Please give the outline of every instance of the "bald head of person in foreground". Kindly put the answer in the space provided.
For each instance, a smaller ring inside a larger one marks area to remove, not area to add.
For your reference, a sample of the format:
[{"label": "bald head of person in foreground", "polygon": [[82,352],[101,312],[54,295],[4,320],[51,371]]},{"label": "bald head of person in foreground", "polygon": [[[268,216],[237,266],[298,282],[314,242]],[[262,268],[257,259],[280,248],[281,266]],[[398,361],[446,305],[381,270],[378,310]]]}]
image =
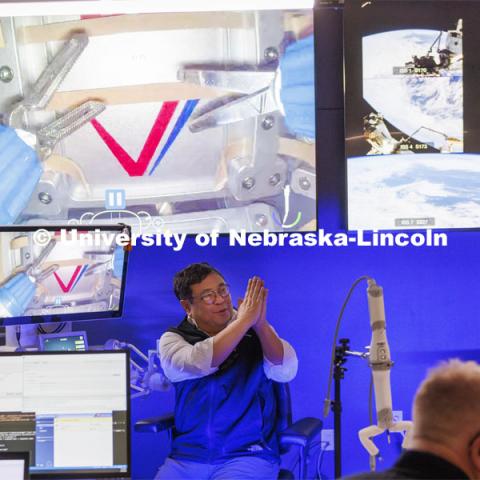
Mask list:
[{"label": "bald head of person in foreground", "polygon": [[480,365],[472,361],[463,362],[459,360],[450,360],[431,370],[426,378],[419,387],[415,396],[413,407],[413,421],[414,425],[409,449],[430,453],[446,460],[459,468],[471,479],[480,479]]}]

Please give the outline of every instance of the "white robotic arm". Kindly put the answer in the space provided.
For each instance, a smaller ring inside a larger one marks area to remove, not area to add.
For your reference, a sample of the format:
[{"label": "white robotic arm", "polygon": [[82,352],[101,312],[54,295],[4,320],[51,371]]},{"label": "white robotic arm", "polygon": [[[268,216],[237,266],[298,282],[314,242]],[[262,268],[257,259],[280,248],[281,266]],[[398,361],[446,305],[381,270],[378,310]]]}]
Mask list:
[{"label": "white robotic arm", "polygon": [[148,350],[148,356],[141,352],[138,348],[131,344],[126,342],[122,342],[116,339],[108,339],[103,348],[106,350],[114,350],[127,349],[136,354],[136,359],[130,359],[130,386],[132,390],[131,399],[149,395],[153,391],[159,391],[164,392],[170,390],[172,385],[163,372],[156,350]]},{"label": "white robotic arm", "polygon": [[408,434],[413,424],[409,421],[394,422],[392,411],[392,402],[390,380],[390,370],[393,364],[391,360],[389,345],[387,340],[383,292],[383,288],[375,283],[374,279],[369,279],[367,291],[372,338],[370,346],[369,363],[372,371],[377,419],[377,424],[361,429],[358,434],[361,443],[370,455],[371,460],[370,465],[373,471],[375,467],[375,456],[380,452],[373,442],[372,438],[386,431],[393,432],[406,432],[401,446],[406,447],[408,440]]}]

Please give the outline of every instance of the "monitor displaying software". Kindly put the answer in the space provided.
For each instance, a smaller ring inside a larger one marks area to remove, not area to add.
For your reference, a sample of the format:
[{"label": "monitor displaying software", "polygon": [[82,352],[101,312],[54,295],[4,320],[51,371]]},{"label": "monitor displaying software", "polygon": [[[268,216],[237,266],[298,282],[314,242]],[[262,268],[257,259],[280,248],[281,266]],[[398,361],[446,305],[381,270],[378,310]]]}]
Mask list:
[{"label": "monitor displaying software", "polygon": [[130,475],[129,386],[129,364],[128,353],[123,351],[109,352],[26,352],[0,354],[0,452],[30,452],[30,475],[34,478],[48,477],[75,478],[79,476],[106,477],[125,477]]}]

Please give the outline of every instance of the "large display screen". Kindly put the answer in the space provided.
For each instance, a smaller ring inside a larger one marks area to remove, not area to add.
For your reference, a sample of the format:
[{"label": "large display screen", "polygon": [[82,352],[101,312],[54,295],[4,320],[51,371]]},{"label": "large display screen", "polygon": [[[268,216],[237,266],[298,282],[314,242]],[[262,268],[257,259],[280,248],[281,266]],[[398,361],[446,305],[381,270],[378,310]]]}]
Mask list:
[{"label": "large display screen", "polygon": [[465,1],[405,1],[401,0],[366,2],[352,0],[345,5],[346,148],[348,179],[348,227],[352,229],[449,228],[480,227],[480,142],[478,134],[480,117],[477,87],[480,80],[480,53],[478,49],[480,10],[478,3]]},{"label": "large display screen", "polygon": [[34,227],[0,227],[0,326],[73,320],[94,319],[120,316],[122,311],[128,254],[128,247],[119,246],[120,234],[129,239],[129,229],[121,226],[84,227],[80,228],[67,226],[38,229]]},{"label": "large display screen", "polygon": [[[0,223],[40,224],[78,220],[82,224],[122,222],[144,231],[157,229],[188,233],[237,230],[258,231],[264,230],[315,229],[316,216],[313,0],[273,2],[262,0],[255,2],[166,1],[140,2],[130,0],[115,2],[39,2],[27,8],[20,3],[2,7],[0,57],[4,82],[0,91],[0,108],[5,124],[39,154],[20,165],[12,151],[1,160],[10,171],[8,184],[0,182]],[[56,61],[62,82],[54,82],[38,107],[37,79]],[[75,114],[71,126],[64,114],[88,102],[97,102],[91,118],[83,113]],[[28,99],[24,111],[16,108],[22,99]],[[20,142],[13,134],[5,144]],[[56,118],[62,127],[50,126]]]},{"label": "large display screen", "polygon": [[30,475],[37,478],[119,477],[128,476],[130,471],[129,392],[129,368],[127,351],[86,353],[82,352],[34,353],[0,353],[0,452],[19,452],[28,451],[30,455]]}]

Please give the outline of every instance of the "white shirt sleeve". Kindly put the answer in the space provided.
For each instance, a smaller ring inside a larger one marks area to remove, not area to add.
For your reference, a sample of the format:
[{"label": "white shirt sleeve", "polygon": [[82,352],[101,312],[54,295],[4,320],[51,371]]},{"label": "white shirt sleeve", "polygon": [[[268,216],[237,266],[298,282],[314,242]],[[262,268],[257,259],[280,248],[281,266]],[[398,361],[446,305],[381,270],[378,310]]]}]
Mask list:
[{"label": "white shirt sleeve", "polygon": [[283,346],[283,358],[281,364],[276,365],[271,362],[264,356],[264,371],[267,378],[280,383],[287,383],[294,379],[298,370],[298,361],[296,353],[292,346],[287,341],[280,339]]},{"label": "white shirt sleeve", "polygon": [[191,345],[178,334],[173,332],[167,332],[161,336],[159,343],[159,354],[162,367],[166,377],[173,383],[191,379],[200,378],[211,374],[217,371],[218,367],[211,367],[213,352],[213,337],[204,340]]},{"label": "white shirt sleeve", "polygon": [[[211,367],[213,352],[213,337],[204,340],[191,345],[178,334],[173,332],[167,332],[161,336],[159,343],[159,352],[160,360],[165,376],[173,383],[191,379],[200,378],[215,373],[219,367]],[[265,375],[272,380],[283,383],[291,381],[296,376],[298,368],[298,361],[295,350],[287,341],[280,339],[283,346],[283,359],[281,364],[276,365],[271,362],[264,356],[263,364]]]}]

